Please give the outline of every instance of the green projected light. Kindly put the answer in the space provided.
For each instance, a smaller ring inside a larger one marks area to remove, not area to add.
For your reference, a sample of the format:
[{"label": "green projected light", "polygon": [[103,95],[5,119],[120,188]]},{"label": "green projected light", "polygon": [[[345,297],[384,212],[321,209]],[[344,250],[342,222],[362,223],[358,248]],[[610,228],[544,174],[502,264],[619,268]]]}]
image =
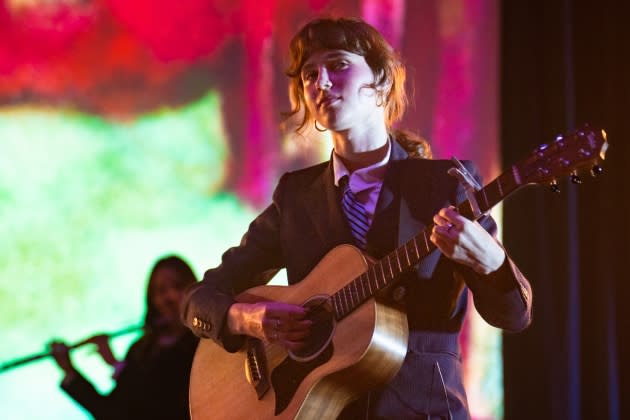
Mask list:
[{"label": "green projected light", "polygon": [[[40,108],[4,108],[0,112],[0,317],[3,335],[0,345],[0,363],[46,350],[46,343],[56,337],[73,343],[99,332],[113,332],[142,322],[147,277],[152,264],[163,254],[177,253],[190,262],[199,277],[208,268],[218,263],[222,252],[228,247],[237,244],[254,214],[234,196],[220,191],[225,174],[224,161],[228,153],[217,95],[211,93],[198,102],[181,109],[165,109],[132,121],[114,122],[83,114]],[[16,368],[0,375],[0,409],[2,419],[82,419],[87,417],[58,387],[62,373],[50,358]],[[90,348],[81,348],[73,353],[77,366],[103,391],[112,388],[111,372]],[[128,335],[112,341],[117,356],[122,357],[135,335]]]}]

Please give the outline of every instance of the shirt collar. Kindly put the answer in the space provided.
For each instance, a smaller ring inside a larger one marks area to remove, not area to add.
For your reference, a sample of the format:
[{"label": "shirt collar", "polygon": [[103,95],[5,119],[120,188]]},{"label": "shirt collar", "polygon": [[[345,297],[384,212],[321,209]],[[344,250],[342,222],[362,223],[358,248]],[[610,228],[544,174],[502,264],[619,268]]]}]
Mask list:
[{"label": "shirt collar", "polygon": [[[369,186],[375,184],[380,184],[384,180],[385,168],[390,158],[392,147],[391,142],[391,138],[388,137],[387,146],[388,144],[387,152],[382,160],[367,167],[358,169],[351,174],[344,164],[340,157],[333,150],[332,157],[333,170],[334,172],[335,186],[339,186],[339,182],[344,176],[348,176],[351,189],[355,193],[364,188],[357,189],[358,184]],[[352,182],[355,180],[360,182]]]}]

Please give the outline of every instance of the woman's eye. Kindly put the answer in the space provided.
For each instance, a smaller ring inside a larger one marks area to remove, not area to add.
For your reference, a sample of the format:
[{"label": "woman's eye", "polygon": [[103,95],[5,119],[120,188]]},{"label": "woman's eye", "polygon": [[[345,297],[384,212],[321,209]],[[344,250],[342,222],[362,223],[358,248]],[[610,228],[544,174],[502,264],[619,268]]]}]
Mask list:
[{"label": "woman's eye", "polygon": [[308,82],[315,80],[316,76],[316,72],[307,72],[302,75],[303,82],[304,81],[310,81]]},{"label": "woman's eye", "polygon": [[334,70],[342,70],[348,67],[348,62],[344,61],[338,61],[332,63],[331,68]]}]

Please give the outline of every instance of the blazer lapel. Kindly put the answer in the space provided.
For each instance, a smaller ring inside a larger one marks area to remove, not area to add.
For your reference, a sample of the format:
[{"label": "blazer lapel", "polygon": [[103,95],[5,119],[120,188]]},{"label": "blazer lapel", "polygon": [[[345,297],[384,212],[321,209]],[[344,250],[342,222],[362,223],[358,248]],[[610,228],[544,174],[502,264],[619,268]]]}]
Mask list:
[{"label": "blazer lapel", "polygon": [[368,241],[368,246],[367,251],[372,257],[380,258],[389,252],[397,246],[398,224],[398,206],[400,194],[399,191],[399,169],[396,161],[407,158],[407,153],[400,147],[396,141],[392,141],[391,145],[392,149],[383,182],[376,205],[375,210],[374,218],[367,237]]},{"label": "blazer lapel", "polygon": [[329,162],[325,169],[310,185],[306,185],[302,193],[306,211],[311,219],[316,231],[322,242],[331,246],[342,243],[353,243],[353,237],[344,215],[341,207],[340,198],[337,188],[334,184],[334,177],[332,165],[332,161]]},{"label": "blazer lapel", "polygon": [[395,197],[398,193],[399,187],[399,168],[397,162],[408,158],[408,154],[393,138],[391,142],[392,150],[387,169],[377,204],[375,210],[376,217],[391,205]]}]

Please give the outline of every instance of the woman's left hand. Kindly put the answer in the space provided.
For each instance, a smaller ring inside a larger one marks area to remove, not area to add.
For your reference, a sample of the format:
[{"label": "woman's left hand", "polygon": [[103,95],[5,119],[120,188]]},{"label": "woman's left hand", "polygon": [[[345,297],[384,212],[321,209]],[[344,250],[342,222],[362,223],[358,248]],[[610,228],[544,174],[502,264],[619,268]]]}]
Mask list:
[{"label": "woman's left hand", "polygon": [[478,222],[469,220],[462,216],[452,206],[441,209],[433,218],[435,224],[430,239],[446,257],[470,267],[479,274],[486,275],[495,271],[502,265],[506,257],[505,252],[494,237],[485,230]]}]

